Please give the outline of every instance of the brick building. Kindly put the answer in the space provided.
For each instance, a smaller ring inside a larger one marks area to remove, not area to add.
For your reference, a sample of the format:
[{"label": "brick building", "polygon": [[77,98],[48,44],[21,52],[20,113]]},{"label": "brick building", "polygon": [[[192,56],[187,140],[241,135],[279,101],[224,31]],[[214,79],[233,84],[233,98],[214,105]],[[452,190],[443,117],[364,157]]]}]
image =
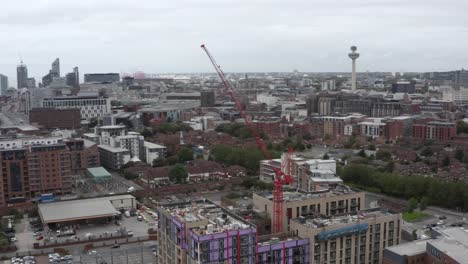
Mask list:
[{"label": "brick building", "polygon": [[29,122],[34,125],[36,125],[41,128],[50,129],[56,128],[63,129],[73,129],[80,128],[80,124],[81,120],[80,111],[78,108],[65,109],[47,108],[33,108],[29,113]]},{"label": "brick building", "polygon": [[0,207],[6,206],[9,203],[21,202],[38,196],[43,193],[52,193],[61,194],[70,193],[72,188],[72,181],[70,167],[70,156],[69,152],[61,138],[36,138],[34,139],[16,139],[0,141],[0,157],[1,161],[0,166]]},{"label": "brick building", "polygon": [[95,165],[99,165],[99,159],[94,158],[97,154],[92,145],[79,148],[75,148],[68,142],[64,142],[61,137],[29,137],[31,138],[13,139],[6,139],[0,140],[0,207],[8,206],[7,204],[26,201],[37,197],[44,193],[51,193],[61,195],[71,193],[72,187],[73,176],[80,172],[84,169]]},{"label": "brick building", "polygon": [[91,141],[83,139],[73,139],[65,141],[65,143],[70,151],[71,161],[71,169],[72,173],[77,174],[83,172],[88,168],[96,167],[100,166],[100,161],[99,156],[98,145]]},{"label": "brick building", "polygon": [[413,138],[419,139],[430,140],[441,140],[445,141],[453,139],[456,135],[456,123],[447,122],[431,121],[430,122],[418,124],[413,124],[412,129],[412,134]]}]

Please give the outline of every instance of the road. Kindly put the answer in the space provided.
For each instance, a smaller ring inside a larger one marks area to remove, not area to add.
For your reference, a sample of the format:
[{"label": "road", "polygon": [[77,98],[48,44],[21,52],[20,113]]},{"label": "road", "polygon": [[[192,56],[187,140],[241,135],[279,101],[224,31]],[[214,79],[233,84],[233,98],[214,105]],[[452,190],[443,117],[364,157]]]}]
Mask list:
[{"label": "road", "polygon": [[[402,228],[407,232],[411,233],[416,229],[418,234],[422,234],[425,226],[437,223],[440,219],[439,218],[440,216],[444,216],[447,218],[443,220],[445,226],[449,226],[456,223],[465,223],[466,218],[464,213],[457,211],[439,207],[430,206],[423,211],[423,212],[431,216],[416,222],[409,222],[403,221]],[[408,200],[388,196],[386,195],[366,192],[366,206],[374,204],[380,199],[388,199],[386,200],[407,204]]]}]

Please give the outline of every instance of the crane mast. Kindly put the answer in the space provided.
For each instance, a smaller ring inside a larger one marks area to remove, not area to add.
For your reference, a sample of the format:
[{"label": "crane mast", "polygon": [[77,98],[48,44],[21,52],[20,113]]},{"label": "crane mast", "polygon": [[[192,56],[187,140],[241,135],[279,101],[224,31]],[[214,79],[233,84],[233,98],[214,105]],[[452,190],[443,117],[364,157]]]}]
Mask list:
[{"label": "crane mast", "polygon": [[[226,91],[229,95],[245,122],[248,128],[254,137],[258,145],[264,154],[267,160],[271,160],[271,156],[266,146],[252,122],[250,118],[244,110],[236,96],[230,83],[227,79],[224,73],[204,44],[200,45],[209,58],[219,77]],[[273,197],[273,228],[272,233],[277,233],[282,232],[283,228],[283,222],[282,224],[283,216],[283,184],[288,184],[292,182],[292,180],[290,176],[284,173],[282,169],[284,166],[282,163],[281,168],[275,168],[274,171],[275,175],[273,180],[274,184]],[[290,158],[293,149],[289,149],[286,159]]]}]

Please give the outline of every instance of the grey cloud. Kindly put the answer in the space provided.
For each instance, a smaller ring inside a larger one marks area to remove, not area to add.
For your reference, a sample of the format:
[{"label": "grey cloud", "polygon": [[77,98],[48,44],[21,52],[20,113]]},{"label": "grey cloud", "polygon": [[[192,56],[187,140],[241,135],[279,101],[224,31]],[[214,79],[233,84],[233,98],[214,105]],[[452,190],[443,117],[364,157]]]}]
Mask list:
[{"label": "grey cloud", "polygon": [[468,56],[462,48],[468,46],[468,16],[464,15],[468,7],[468,1],[462,0],[278,0],[181,0],[164,1],[144,0],[84,0],[76,1],[54,0],[18,0],[3,2],[0,17],[0,33],[6,41],[0,41],[1,62],[0,72],[8,75],[13,79],[20,51],[32,75],[39,78],[46,73],[52,60],[56,57],[61,57],[63,72],[78,64],[82,72],[123,71],[142,70],[146,72],[192,72],[212,71],[199,46],[203,41],[211,48],[226,71],[290,71],[296,68],[302,71],[349,71],[349,60],[346,55],[350,45],[357,45],[361,56],[358,62],[358,69],[362,70],[417,71],[442,70],[467,67]]}]

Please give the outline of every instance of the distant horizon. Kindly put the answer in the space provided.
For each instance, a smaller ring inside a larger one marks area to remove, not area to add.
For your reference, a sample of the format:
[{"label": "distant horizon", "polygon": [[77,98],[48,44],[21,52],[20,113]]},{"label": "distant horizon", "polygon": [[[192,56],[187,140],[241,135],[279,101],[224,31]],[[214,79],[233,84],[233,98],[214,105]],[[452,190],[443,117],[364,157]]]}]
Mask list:
[{"label": "distant horizon", "polygon": [[0,17],[0,30],[7,41],[0,42],[0,73],[6,75],[13,82],[16,78],[16,67],[22,59],[28,67],[28,74],[38,82],[47,74],[54,59],[60,57],[62,76],[78,65],[81,73],[106,72],[134,72],[144,70],[153,73],[186,73],[211,72],[212,68],[200,45],[204,42],[225,72],[289,72],[296,69],[302,72],[351,72],[351,60],[347,57],[351,46],[356,46],[360,56],[357,60],[357,72],[421,72],[446,71],[468,68],[468,54],[465,49],[468,45],[468,1],[464,0],[387,0],[383,1],[363,0],[291,0],[287,2],[279,0],[184,0],[162,1],[138,0],[134,1],[86,0],[75,2],[56,0],[19,0],[3,2]]},{"label": "distant horizon", "polygon": [[[149,75],[197,75],[202,74],[218,76],[215,71],[209,72],[171,72],[149,73],[141,71],[136,72],[132,73],[124,72],[114,72],[108,71],[96,72],[92,72],[82,73],[80,69],[80,83],[84,83],[84,74],[108,74],[115,73],[119,74],[121,79],[126,76],[135,77],[131,75],[122,75],[123,73],[128,74],[143,73]],[[391,71],[357,71],[357,74],[372,74],[376,73],[379,74],[388,73],[393,74],[397,73],[410,74],[419,74],[435,72],[448,72],[464,70],[466,69],[462,68],[460,69],[456,69],[440,71],[411,71],[407,72]],[[236,71],[225,71],[225,74],[229,75],[230,74],[293,74],[296,72],[294,71],[254,71],[250,72]],[[325,72],[313,71],[297,71],[298,74],[326,74],[347,75],[351,75],[351,71],[329,71]],[[9,87],[17,88],[15,83],[17,82],[16,78],[12,79],[10,76],[0,73],[0,75],[8,76]],[[42,77],[38,78],[34,77],[28,75],[28,78],[35,78],[37,87],[42,81]],[[150,76],[143,78],[136,78],[134,79],[164,78],[164,76]],[[65,79],[65,75],[70,72],[62,72],[61,77]],[[23,65],[27,66],[29,74],[29,68],[25,62]]]}]

